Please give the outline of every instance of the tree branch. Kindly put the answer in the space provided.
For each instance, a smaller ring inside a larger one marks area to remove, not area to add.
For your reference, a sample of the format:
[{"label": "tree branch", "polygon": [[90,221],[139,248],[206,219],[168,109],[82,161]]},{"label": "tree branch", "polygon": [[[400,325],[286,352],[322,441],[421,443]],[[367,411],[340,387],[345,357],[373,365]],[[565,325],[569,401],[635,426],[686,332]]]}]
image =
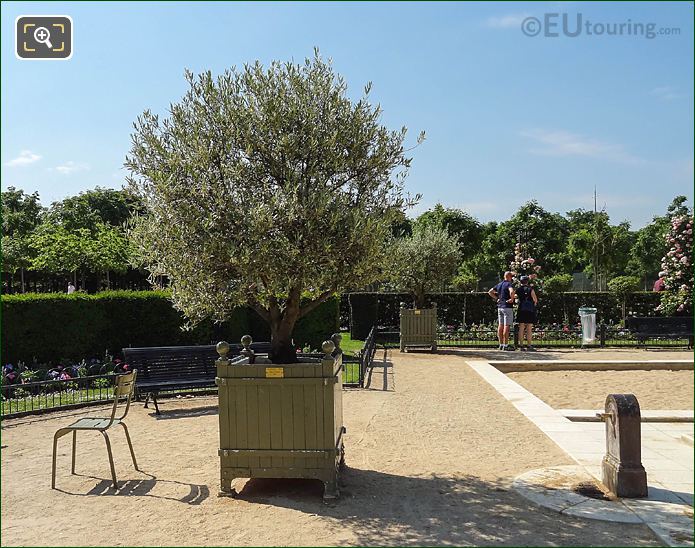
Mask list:
[{"label": "tree branch", "polygon": [[298,318],[301,318],[312,311],[316,308],[321,304],[330,298],[335,293],[335,289],[324,292],[318,298],[300,309]]}]

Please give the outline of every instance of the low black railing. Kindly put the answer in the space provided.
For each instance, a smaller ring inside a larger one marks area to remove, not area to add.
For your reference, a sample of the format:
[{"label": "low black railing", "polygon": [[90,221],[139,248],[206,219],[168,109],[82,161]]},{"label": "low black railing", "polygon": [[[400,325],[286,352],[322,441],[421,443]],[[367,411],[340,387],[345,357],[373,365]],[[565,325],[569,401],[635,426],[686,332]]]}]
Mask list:
[{"label": "low black railing", "polygon": [[1,390],[1,413],[3,417],[10,417],[39,412],[43,410],[58,408],[66,408],[86,405],[91,403],[107,401],[113,399],[114,374],[79,377],[69,379],[32,382],[20,384],[3,384]]},{"label": "low black railing", "polygon": [[[601,324],[597,326],[595,341],[589,345],[583,345],[581,328],[565,326],[536,326],[532,333],[532,344],[537,347],[548,348],[579,348],[583,346],[598,347],[687,347],[693,343],[691,337],[685,334],[682,338],[656,335],[645,337],[627,328],[611,325]],[[438,330],[437,347],[486,348],[498,348],[497,328],[494,324],[456,329],[452,328]],[[380,328],[376,334],[377,343],[386,347],[399,347],[399,332],[397,328]],[[513,334],[514,345],[519,346],[519,326],[515,323]]]},{"label": "low black railing", "polygon": [[377,347],[377,327],[372,327],[362,347],[356,355],[352,355],[343,353],[343,361],[344,373],[343,386],[364,387],[364,385],[368,370],[372,367]]}]

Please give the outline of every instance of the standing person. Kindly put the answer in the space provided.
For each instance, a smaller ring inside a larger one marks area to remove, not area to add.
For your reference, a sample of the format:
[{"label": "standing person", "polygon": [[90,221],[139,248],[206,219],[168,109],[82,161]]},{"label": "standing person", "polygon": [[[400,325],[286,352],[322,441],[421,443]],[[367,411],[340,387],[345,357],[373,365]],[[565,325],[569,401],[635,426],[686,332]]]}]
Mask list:
[{"label": "standing person", "polygon": [[74,293],[76,290],[76,289],[75,285],[71,282],[69,282],[67,289],[67,293],[70,294]]},{"label": "standing person", "polygon": [[[537,296],[533,287],[529,286],[529,276],[521,276],[520,280],[521,285],[516,292],[519,304],[517,318],[520,325],[519,334],[519,340],[520,350],[536,351],[532,344],[532,334],[533,326],[536,322],[536,309],[538,302]],[[527,346],[523,346],[525,338]]]},{"label": "standing person", "polygon": [[665,290],[665,278],[667,273],[663,271],[658,274],[659,277],[655,282],[653,286],[653,291],[656,292],[660,292]]},{"label": "standing person", "polygon": [[509,346],[508,343],[510,329],[513,323],[513,307],[515,292],[512,285],[513,273],[509,271],[504,273],[504,279],[488,292],[492,299],[497,301],[498,315],[498,332],[499,350],[514,350],[514,346]]}]

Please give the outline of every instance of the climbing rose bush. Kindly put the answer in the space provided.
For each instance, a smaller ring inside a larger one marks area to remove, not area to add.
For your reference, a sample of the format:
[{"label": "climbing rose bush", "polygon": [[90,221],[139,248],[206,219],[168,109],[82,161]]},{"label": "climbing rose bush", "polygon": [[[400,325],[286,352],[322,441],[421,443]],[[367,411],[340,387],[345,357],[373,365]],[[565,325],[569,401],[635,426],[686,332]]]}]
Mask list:
[{"label": "climbing rose bush", "polygon": [[514,258],[510,264],[510,271],[514,273],[514,280],[515,284],[519,283],[519,278],[524,275],[529,276],[531,285],[539,287],[541,283],[540,275],[541,271],[541,266],[537,264],[535,259],[531,257],[524,257],[523,249],[520,243],[516,243],[514,251]]},{"label": "climbing rose bush", "polygon": [[661,303],[657,309],[667,315],[685,315],[692,314],[693,292],[693,257],[692,253],[693,233],[693,216],[684,215],[672,218],[670,229],[666,236],[666,240],[669,250],[662,260],[661,269],[666,272],[665,283],[665,290],[661,296]]}]

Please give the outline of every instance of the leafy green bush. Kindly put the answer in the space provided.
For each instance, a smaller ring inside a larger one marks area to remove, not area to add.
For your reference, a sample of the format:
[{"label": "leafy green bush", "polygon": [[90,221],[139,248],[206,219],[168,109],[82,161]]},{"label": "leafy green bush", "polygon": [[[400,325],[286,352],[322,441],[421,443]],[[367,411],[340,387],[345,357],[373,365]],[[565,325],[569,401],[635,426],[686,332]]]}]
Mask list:
[{"label": "leafy green bush", "polygon": [[[183,316],[171,306],[167,291],[115,291],[95,294],[30,294],[2,296],[2,331],[1,335],[2,363],[36,359],[39,363],[57,363],[58,358],[77,361],[97,356],[120,354],[122,347],[135,347],[209,344],[224,340],[237,343],[243,334],[250,333],[256,341],[269,340],[269,331],[266,324],[255,313],[245,308],[235,309],[226,323],[217,325],[210,321],[203,322],[191,330],[182,330],[185,323]],[[321,342],[338,330],[338,301],[333,298],[299,321],[295,329],[295,342],[320,347]]]},{"label": "leafy green bush", "polygon": [[607,285],[610,292],[613,293],[620,303],[622,316],[621,318],[624,322],[626,315],[627,296],[640,288],[640,278],[633,276],[619,276],[610,280]]},{"label": "leafy green bush", "polygon": [[477,288],[477,284],[478,280],[477,276],[469,271],[459,269],[457,275],[453,278],[452,283],[453,287],[459,291],[473,291]]},{"label": "leafy green bush", "polygon": [[550,276],[544,280],[543,287],[543,291],[546,293],[560,293],[569,291],[572,285],[573,277],[569,274],[558,274],[556,275]]},{"label": "leafy green bush", "polygon": [[640,278],[633,276],[619,276],[610,280],[607,284],[609,291],[622,299],[628,294],[639,290],[640,286]]}]

